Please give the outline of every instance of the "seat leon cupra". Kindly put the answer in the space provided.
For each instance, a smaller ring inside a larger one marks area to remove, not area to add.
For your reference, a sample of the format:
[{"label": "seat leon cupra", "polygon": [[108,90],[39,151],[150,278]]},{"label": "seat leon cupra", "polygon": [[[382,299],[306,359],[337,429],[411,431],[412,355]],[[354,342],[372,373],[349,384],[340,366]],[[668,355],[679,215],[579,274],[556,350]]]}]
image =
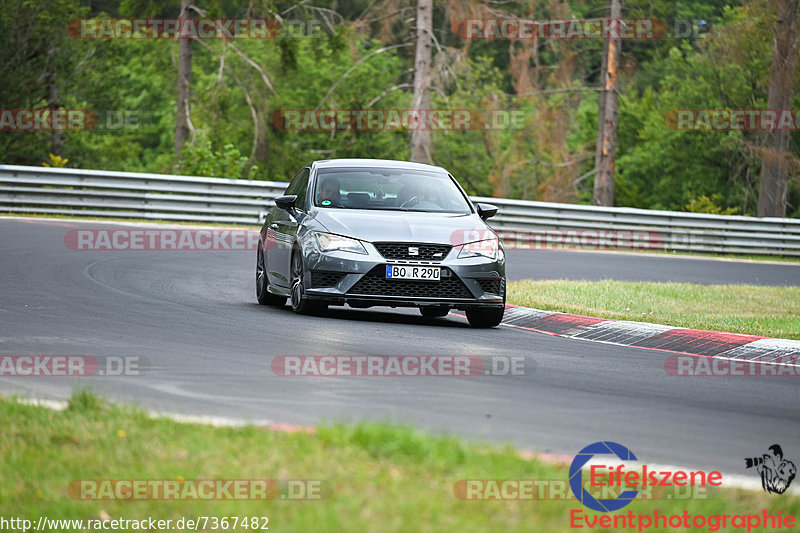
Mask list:
[{"label": "seat leon cupra", "polygon": [[484,221],[497,213],[497,207],[487,204],[473,203],[452,175],[441,167],[391,160],[339,159],[313,162],[299,171],[268,213],[262,229],[257,253],[256,280],[257,299],[261,304],[283,306],[289,297],[293,311],[303,314],[314,313],[330,305],[348,305],[354,308],[367,308],[372,306],[417,307],[424,317],[444,317],[453,309],[463,310],[473,327],[494,327],[502,321],[505,303],[505,260],[502,244]]}]

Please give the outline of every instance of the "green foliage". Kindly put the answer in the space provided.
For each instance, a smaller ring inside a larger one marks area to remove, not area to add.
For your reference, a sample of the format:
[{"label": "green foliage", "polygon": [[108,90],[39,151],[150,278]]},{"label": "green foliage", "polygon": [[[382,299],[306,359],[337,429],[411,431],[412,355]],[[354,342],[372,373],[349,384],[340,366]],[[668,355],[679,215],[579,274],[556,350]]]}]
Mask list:
[{"label": "green foliage", "polygon": [[102,411],[106,405],[105,399],[95,394],[91,389],[84,387],[79,387],[75,390],[74,390],[68,401],[68,408],[70,411],[81,412],[97,412]]},{"label": "green foliage", "polygon": [[677,131],[669,127],[664,117],[671,111],[681,109],[749,109],[765,107],[769,63],[763,59],[770,56],[769,31],[761,12],[729,10],[725,12],[726,24],[694,45],[687,42],[672,47],[664,60],[644,66],[644,72],[658,67],[660,79],[658,89],[647,87],[640,93],[632,90],[621,99],[620,128],[620,149],[618,153],[617,204],[658,209],[682,210],[696,197],[717,195],[722,208],[731,208],[743,213],[753,213],[755,209],[759,162],[752,148],[759,141],[754,133],[735,131]]},{"label": "green foliage", "polygon": [[710,197],[704,195],[694,198],[687,203],[684,210],[688,212],[727,215],[732,215],[739,214],[739,208],[735,207],[722,208],[719,204],[720,199],[720,195],[714,194]]},{"label": "green foliage", "polygon": [[231,143],[225,144],[221,150],[213,150],[211,142],[206,135],[202,134],[197,137],[194,143],[188,143],[183,152],[183,158],[175,170],[182,175],[245,179],[250,178],[251,173],[255,174],[259,171],[257,166],[248,167],[248,159]]},{"label": "green foliage", "polygon": [[51,153],[49,156],[49,162],[44,162],[41,164],[45,167],[60,168],[65,168],[69,160],[53,154]]},{"label": "green foliage", "polygon": [[[326,2],[313,6],[282,0],[209,0],[198,4],[211,17],[273,17],[277,11],[296,21],[319,22],[313,35],[305,35],[298,25],[286,24],[275,38],[265,40],[207,41],[193,43],[191,118],[197,137],[179,162],[174,148],[178,43],[173,40],[79,40],[68,37],[66,21],[84,17],[177,17],[180,4],[140,0],[47,0],[43,2],[0,2],[0,99],[6,109],[54,107],[95,110],[100,122],[90,131],[0,133],[0,162],[37,165],[55,153],[73,167],[286,180],[311,159],[351,157],[409,158],[409,131],[285,131],[272,123],[273,114],[281,110],[348,109],[403,109],[411,106],[414,46],[393,48],[360,61],[379,48],[403,43],[414,37],[403,10],[387,1]],[[670,129],[663,118],[674,109],[753,109],[766,107],[775,6],[767,0],[746,0],[735,5],[725,0],[626,0],[625,17],[705,20],[708,30],[689,40],[623,41],[616,179],[616,205],[663,209],[710,209],[754,215],[757,198],[761,138],[754,132],[686,132]],[[432,131],[433,162],[449,169],[472,194],[591,203],[596,135],[601,42],[597,40],[528,43],[493,40],[465,42],[449,29],[453,20],[471,16],[458,2],[434,5],[435,48],[432,108],[523,113],[522,128],[476,128],[464,131]],[[515,16],[555,17],[602,17],[606,0],[510,1],[497,8]],[[800,216],[800,165],[793,165],[789,189],[789,214]],[[797,155],[800,133],[794,131],[790,149]],[[800,108],[800,78],[795,88],[795,108]],[[320,23],[323,11],[333,24]]]}]

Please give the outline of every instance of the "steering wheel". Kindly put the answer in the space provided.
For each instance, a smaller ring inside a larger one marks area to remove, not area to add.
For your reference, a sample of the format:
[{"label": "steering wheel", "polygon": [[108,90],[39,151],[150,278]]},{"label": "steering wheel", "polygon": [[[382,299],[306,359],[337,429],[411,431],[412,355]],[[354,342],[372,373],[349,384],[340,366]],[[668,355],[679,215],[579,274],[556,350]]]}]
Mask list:
[{"label": "steering wheel", "polygon": [[407,207],[411,207],[419,203],[420,201],[419,197],[417,196],[413,196],[402,204],[399,206],[402,208]]}]

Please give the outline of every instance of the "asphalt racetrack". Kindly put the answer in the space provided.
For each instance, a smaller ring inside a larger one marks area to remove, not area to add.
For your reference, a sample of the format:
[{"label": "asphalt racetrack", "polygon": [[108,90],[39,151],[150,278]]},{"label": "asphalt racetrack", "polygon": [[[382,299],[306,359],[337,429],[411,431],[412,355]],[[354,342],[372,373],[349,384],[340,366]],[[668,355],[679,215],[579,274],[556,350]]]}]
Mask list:
[{"label": "asphalt racetrack", "polygon": [[[496,442],[509,442],[522,449],[571,455],[598,439],[623,443],[645,461],[744,474],[743,458],[762,455],[773,442],[795,450],[800,440],[800,386],[792,378],[684,378],[669,376],[663,367],[667,353],[555,337],[507,327],[472,330],[462,318],[424,319],[414,310],[332,308],[321,317],[297,316],[287,307],[278,309],[257,305],[254,293],[254,251],[72,251],[64,243],[65,232],[72,228],[109,227],[103,223],[0,219],[2,286],[0,293],[0,355],[49,355],[140,356],[151,364],[143,375],[112,378],[0,377],[0,393],[63,400],[80,382],[114,399],[165,412],[233,417],[305,425],[337,420],[409,422],[425,429]],[[542,250],[508,252],[509,279],[533,278],[614,279],[800,285],[800,266],[643,255]],[[273,358],[282,355],[460,355],[524,357],[526,375],[508,376],[372,378],[277,376],[269,366]]]}]

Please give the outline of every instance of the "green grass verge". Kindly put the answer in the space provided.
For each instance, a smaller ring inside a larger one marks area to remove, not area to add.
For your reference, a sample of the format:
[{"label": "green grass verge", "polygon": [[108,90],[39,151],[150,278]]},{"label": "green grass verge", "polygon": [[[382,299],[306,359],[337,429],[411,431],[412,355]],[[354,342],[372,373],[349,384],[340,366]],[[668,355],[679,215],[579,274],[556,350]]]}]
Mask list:
[{"label": "green grass verge", "polygon": [[[279,432],[257,427],[217,428],[153,418],[134,408],[111,405],[83,391],[75,395],[68,410],[60,412],[18,403],[13,399],[0,399],[0,474],[0,498],[4,515],[27,518],[96,519],[105,516],[128,519],[156,518],[177,520],[182,517],[211,516],[269,516],[270,531],[569,531],[569,511],[576,508],[593,514],[575,501],[464,501],[454,497],[453,486],[459,479],[510,479],[567,480],[567,468],[522,458],[511,448],[463,442],[453,437],[427,435],[411,428],[379,424],[320,427],[315,434]],[[79,501],[66,495],[69,482],[81,479],[165,479],[298,478],[326,480],[331,490],[329,498],[315,501]],[[623,512],[646,513],[658,508],[661,513],[755,513],[764,509],[799,515],[800,498],[788,495],[776,496],[740,490],[716,489],[706,499],[633,501]]]},{"label": "green grass verge", "polygon": [[508,286],[508,301],[512,304],[540,309],[607,318],[664,324],[673,326],[793,339],[800,339],[800,287],[778,287],[739,285],[703,285],[687,283],[652,283],[646,282],[545,280],[511,282]]}]

